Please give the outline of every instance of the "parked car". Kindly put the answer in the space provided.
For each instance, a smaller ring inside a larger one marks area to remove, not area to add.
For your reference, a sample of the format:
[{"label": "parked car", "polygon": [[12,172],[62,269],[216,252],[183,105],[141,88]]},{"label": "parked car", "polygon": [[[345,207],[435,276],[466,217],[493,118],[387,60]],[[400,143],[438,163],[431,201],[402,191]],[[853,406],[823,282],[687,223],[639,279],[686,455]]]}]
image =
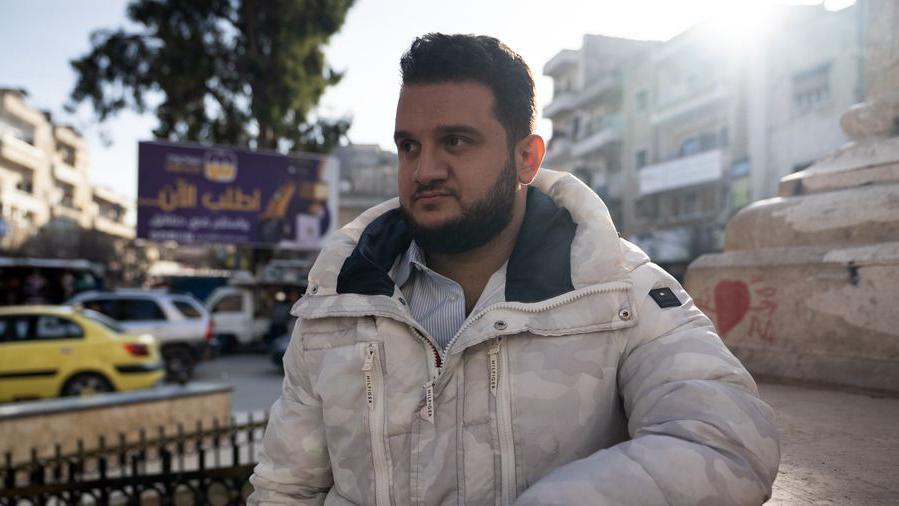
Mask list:
[{"label": "parked car", "polygon": [[162,379],[164,372],[157,344],[151,336],[127,334],[111,320],[100,313],[64,306],[0,306],[0,402],[61,396],[88,395],[93,393],[131,390],[151,387]]},{"label": "parked car", "polygon": [[147,290],[121,290],[113,292],[88,292],[77,295],[70,302],[102,313],[114,319],[128,332],[150,333],[158,340],[165,366],[168,380],[183,382],[190,378],[197,363],[209,357],[213,338],[213,323],[208,312],[202,304],[191,296]]}]

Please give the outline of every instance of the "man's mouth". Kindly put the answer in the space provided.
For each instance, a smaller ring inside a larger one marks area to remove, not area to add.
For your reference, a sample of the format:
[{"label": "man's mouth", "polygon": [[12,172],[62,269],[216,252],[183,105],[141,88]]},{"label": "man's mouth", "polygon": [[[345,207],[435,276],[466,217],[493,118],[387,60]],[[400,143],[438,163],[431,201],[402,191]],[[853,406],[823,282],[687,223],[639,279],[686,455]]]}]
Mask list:
[{"label": "man's mouth", "polygon": [[431,190],[427,191],[420,191],[413,194],[413,201],[436,199],[442,197],[448,197],[453,195],[452,192],[447,191],[443,190]]}]

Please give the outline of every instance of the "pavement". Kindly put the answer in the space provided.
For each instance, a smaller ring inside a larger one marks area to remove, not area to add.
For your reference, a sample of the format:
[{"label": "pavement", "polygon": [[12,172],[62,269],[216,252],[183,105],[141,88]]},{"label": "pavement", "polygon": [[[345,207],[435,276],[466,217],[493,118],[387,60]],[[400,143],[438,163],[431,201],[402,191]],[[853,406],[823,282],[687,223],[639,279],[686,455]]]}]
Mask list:
[{"label": "pavement", "polygon": [[759,386],[762,398],[774,408],[781,435],[781,463],[770,505],[894,505],[899,504],[899,402],[899,398],[803,386],[764,383]]},{"label": "pavement", "polygon": [[[899,398],[816,387],[760,382],[761,397],[774,408],[781,435],[781,462],[770,505],[899,505]],[[260,411],[267,410],[280,394],[282,376],[265,355],[256,353],[227,356],[199,365],[196,380],[230,383],[234,388],[232,408],[235,412]]]}]

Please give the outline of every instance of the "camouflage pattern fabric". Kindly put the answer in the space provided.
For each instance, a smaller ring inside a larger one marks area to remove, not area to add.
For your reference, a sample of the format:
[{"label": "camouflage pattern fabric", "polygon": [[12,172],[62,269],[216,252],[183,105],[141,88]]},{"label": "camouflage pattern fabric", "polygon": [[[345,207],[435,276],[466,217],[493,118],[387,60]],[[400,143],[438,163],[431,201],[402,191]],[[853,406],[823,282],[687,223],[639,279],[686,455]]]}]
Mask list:
[{"label": "camouflage pattern fabric", "polygon": [[[717,336],[712,324],[675,280],[651,262],[641,250],[619,238],[605,206],[594,193],[572,176],[543,169],[534,184],[570,213],[578,226],[571,250],[572,292],[537,303],[503,303],[492,306],[464,325],[437,367],[433,346],[411,317],[398,288],[393,295],[336,294],[336,277],[369,221],[398,205],[395,199],[370,210],[337,233],[310,273],[309,291],[293,309],[298,321],[286,355],[283,393],[272,409],[260,461],[251,480],[255,489],[250,504],[504,505],[705,504],[760,504],[769,497],[779,462],[779,444],[772,410],[760,400],[753,379]],[[683,305],[661,308],[649,295],[650,289],[670,287]]]}]

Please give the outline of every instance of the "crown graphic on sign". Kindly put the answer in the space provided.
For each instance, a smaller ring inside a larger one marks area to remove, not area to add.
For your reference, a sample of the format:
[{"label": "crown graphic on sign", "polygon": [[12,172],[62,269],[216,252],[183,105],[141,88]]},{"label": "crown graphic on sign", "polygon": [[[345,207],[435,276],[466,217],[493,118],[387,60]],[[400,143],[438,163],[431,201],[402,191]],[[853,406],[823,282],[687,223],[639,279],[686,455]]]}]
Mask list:
[{"label": "crown graphic on sign", "polygon": [[204,158],[204,173],[206,178],[211,181],[223,183],[233,182],[236,178],[237,174],[237,158],[234,153],[225,151],[207,151]]}]

